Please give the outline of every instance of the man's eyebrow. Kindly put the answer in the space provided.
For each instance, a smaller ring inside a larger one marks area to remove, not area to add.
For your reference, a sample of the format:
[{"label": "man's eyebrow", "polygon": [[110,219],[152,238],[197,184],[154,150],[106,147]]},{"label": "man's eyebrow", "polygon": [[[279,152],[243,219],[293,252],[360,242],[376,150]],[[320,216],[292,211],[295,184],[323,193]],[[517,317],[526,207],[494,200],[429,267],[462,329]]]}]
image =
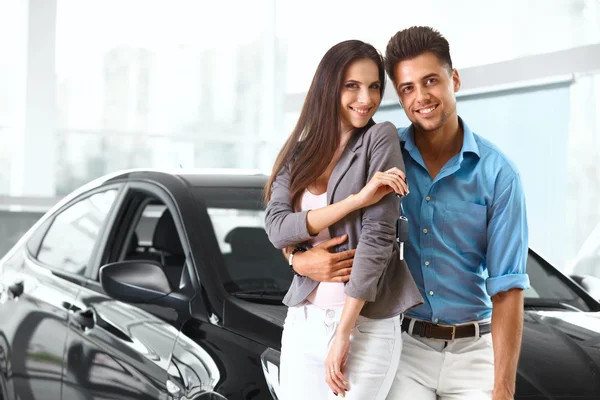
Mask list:
[{"label": "man's eyebrow", "polygon": [[429,74],[428,74],[422,77],[421,80],[425,80],[430,78],[432,77],[436,77],[440,75],[436,73],[431,73]]},{"label": "man's eyebrow", "polygon": [[[419,79],[421,80],[425,80],[430,78],[439,76],[439,74],[435,73],[430,73]],[[407,82],[399,83],[397,86],[397,88],[401,88],[401,87],[413,84],[413,82],[409,82],[411,81]]]}]

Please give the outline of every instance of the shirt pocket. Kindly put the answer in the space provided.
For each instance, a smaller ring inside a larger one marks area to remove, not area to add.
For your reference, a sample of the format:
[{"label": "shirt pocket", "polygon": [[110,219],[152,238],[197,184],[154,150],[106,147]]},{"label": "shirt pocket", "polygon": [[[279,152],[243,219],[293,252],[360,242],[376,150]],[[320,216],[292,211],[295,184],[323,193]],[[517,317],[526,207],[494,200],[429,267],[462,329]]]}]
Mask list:
[{"label": "shirt pocket", "polygon": [[465,253],[474,253],[483,256],[485,252],[487,237],[487,206],[464,201],[454,201],[446,204],[442,234],[443,241],[449,246]]}]

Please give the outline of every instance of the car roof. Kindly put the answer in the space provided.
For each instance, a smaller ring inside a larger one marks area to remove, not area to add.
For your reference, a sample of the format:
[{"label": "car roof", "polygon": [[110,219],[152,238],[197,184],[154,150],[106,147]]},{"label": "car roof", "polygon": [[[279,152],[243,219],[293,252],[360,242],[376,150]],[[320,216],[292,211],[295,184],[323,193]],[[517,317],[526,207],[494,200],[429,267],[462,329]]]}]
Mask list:
[{"label": "car roof", "polygon": [[134,169],[115,173],[100,179],[102,184],[114,181],[131,180],[150,180],[160,182],[164,180],[166,176],[176,176],[192,187],[238,187],[262,189],[267,182],[268,176],[260,171],[256,170],[226,169]]}]

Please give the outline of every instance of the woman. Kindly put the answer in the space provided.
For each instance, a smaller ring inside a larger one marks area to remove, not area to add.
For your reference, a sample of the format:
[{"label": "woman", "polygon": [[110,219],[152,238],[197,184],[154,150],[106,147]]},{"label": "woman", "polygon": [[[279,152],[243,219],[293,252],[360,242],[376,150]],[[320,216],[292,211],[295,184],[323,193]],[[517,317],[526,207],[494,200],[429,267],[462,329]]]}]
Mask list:
[{"label": "woman", "polygon": [[396,128],[390,123],[375,124],[372,118],[383,96],[385,75],[382,57],[372,45],[353,40],[337,44],[328,51],[320,62],[307,95],[298,123],[277,157],[271,177],[266,187],[267,215],[267,232],[272,243],[279,248],[300,244],[312,246],[331,237],[348,234],[347,246],[356,250],[351,276],[348,283],[321,283],[296,275],[283,302],[289,307],[282,338],[280,385],[283,400],[298,399],[324,399],[330,393],[353,399],[384,399],[394,377],[401,351],[401,313],[423,302],[404,261],[400,261],[395,240],[395,227],[400,199],[391,192],[404,196],[408,191],[404,178],[402,158]]}]

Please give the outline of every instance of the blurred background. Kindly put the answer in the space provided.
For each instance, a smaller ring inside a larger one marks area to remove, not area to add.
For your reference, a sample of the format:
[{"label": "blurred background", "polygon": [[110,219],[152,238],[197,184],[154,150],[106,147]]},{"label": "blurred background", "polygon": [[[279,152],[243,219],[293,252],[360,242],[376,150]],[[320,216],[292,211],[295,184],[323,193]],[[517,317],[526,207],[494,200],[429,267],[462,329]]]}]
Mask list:
[{"label": "blurred background", "polygon": [[[454,64],[461,74],[463,86],[458,96],[459,112],[473,131],[497,144],[519,167],[527,197],[531,247],[566,273],[600,273],[600,85],[600,0],[506,0],[488,3],[474,0],[364,1],[269,0],[212,2],[195,0],[0,0],[0,257],[5,253],[44,211],[75,188],[106,173],[129,168],[232,168],[257,169],[268,173],[279,148],[295,124],[315,68],[326,50],[339,41],[353,39],[367,40],[383,52],[390,37],[398,30],[415,24],[436,27],[449,40]],[[408,124],[392,90],[388,90],[375,121],[389,120],[402,127]]]}]

